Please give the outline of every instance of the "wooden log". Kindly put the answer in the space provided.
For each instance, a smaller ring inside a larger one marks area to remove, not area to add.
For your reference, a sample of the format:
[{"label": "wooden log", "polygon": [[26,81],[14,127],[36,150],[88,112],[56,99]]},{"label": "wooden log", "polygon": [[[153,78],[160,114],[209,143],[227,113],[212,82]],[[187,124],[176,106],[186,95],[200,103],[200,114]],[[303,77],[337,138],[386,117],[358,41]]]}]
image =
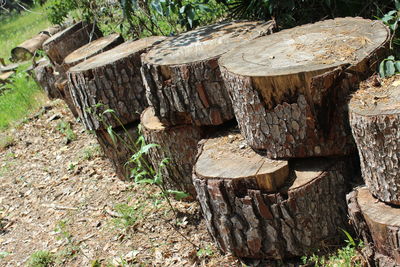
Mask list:
[{"label": "wooden log", "polygon": [[129,125],[125,125],[124,127],[120,127],[113,129],[114,140],[107,130],[101,129],[96,131],[96,136],[99,143],[106,157],[110,159],[116,171],[118,177],[122,180],[126,180],[130,179],[130,171],[137,166],[132,163],[127,163],[132,155],[138,151],[137,146],[135,143],[138,137],[138,121]]},{"label": "wooden log", "polygon": [[19,62],[28,60],[32,58],[37,50],[42,49],[42,46],[45,41],[49,38],[51,38],[46,34],[41,33],[37,35],[30,39],[25,41],[16,47],[11,50],[11,58],[13,62]]},{"label": "wooden log", "polygon": [[365,251],[369,252],[366,255],[375,266],[388,267],[400,266],[400,245],[399,241],[400,223],[400,208],[392,206],[380,201],[372,196],[367,187],[359,187],[347,195],[348,209],[349,215],[351,222],[366,246]]},{"label": "wooden log", "polygon": [[57,79],[54,84],[61,97],[67,105],[70,110],[75,118],[79,118],[78,113],[72,99],[69,85],[67,79],[66,79],[60,75],[58,77],[57,75]]},{"label": "wooden log", "polygon": [[[87,129],[93,130],[104,129],[108,126],[116,127],[133,122],[140,119],[141,112],[148,106],[145,95],[145,89],[140,75],[141,61],[140,55],[145,52],[153,45],[165,39],[165,37],[150,37],[135,41],[129,41],[114,48],[91,58],[71,68],[68,73],[69,82],[74,103],[81,119]],[[107,108],[115,110],[114,114],[107,113],[103,117],[102,112]],[[98,120],[100,115],[102,121]],[[98,104],[103,104],[99,108]],[[115,117],[119,117],[118,121]]]},{"label": "wooden log", "polygon": [[142,74],[146,84],[147,96],[150,105],[154,106],[156,114],[165,125],[176,125],[190,123],[198,125],[219,125],[234,118],[231,102],[221,77],[217,62],[218,58],[223,54],[237,46],[260,36],[270,33],[275,25],[271,22],[225,22],[207,26],[182,34],[167,41],[156,47],[144,56]]},{"label": "wooden log", "polygon": [[[141,114],[141,122],[143,135],[147,144],[158,144],[160,147],[155,147],[149,150],[148,158],[157,172],[162,172],[163,182],[166,188],[186,192],[195,198],[196,194],[192,181],[192,171],[197,153],[197,144],[204,136],[204,131],[199,127],[191,125],[165,126],[155,115],[154,108],[149,107]],[[169,161],[165,168],[160,168],[160,163],[168,157]]]},{"label": "wooden log", "polygon": [[355,18],[337,18],[285,30],[275,34],[259,38],[222,56],[219,61],[221,71],[232,100],[235,113],[242,133],[251,147],[257,150],[264,150],[270,158],[281,158],[344,155],[354,151],[355,145],[351,135],[347,113],[347,98],[361,80],[365,79],[375,71],[377,62],[384,56],[389,39],[389,30],[381,22]]},{"label": "wooden log", "polygon": [[9,82],[9,79],[14,75],[14,71],[10,71],[8,72],[0,73],[0,84],[3,84]]},{"label": "wooden log", "polygon": [[206,140],[200,147],[197,161],[194,168],[193,180],[208,229],[213,238],[223,252],[229,252],[238,257],[261,259],[265,258],[278,260],[307,255],[327,246],[340,244],[342,237],[339,233],[340,228],[346,228],[346,205],[345,196],[346,190],[345,181],[348,177],[349,168],[344,160],[315,158],[311,159],[300,159],[292,162],[289,169],[287,161],[273,160],[267,158],[256,153],[246,146],[244,140],[235,136],[231,141],[227,135],[219,138]]},{"label": "wooden log", "polygon": [[38,84],[45,92],[49,99],[55,99],[60,98],[62,97],[59,90],[56,88],[55,83],[58,77],[58,76],[55,72],[54,68],[50,61],[46,59],[46,60],[39,62],[37,66],[34,68],[33,73],[34,73],[33,77]]},{"label": "wooden log", "polygon": [[64,59],[63,67],[66,73],[68,69],[98,54],[111,49],[123,43],[124,41],[122,36],[116,33],[97,39],[81,47],[74,51],[70,54]]},{"label": "wooden log", "polygon": [[62,29],[63,31],[63,27],[59,25],[55,25],[51,26],[39,32],[39,34],[45,34],[51,37],[52,36],[61,31]]},{"label": "wooden log", "polygon": [[349,104],[349,116],[353,135],[357,145],[360,157],[362,174],[364,180],[373,195],[382,201],[394,204],[400,205],[400,130],[400,75],[384,81],[380,84],[377,77],[373,77],[360,85],[360,88],[352,97]]}]

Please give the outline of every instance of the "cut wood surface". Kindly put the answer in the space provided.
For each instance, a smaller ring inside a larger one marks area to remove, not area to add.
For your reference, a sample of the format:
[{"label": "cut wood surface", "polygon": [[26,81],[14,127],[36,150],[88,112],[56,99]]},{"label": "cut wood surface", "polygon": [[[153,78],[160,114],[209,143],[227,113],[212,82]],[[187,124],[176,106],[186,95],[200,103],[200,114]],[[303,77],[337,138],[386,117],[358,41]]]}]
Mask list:
[{"label": "cut wood surface", "polygon": [[55,85],[56,80],[58,79],[58,75],[56,74],[53,66],[50,62],[50,61],[46,59],[46,60],[39,62],[37,66],[35,67],[33,72],[34,74],[33,76],[35,80],[39,85],[45,92],[49,99],[54,99],[61,98],[62,96],[59,91]]},{"label": "cut wood surface", "polygon": [[69,68],[76,65],[85,60],[105,51],[109,50],[119,45],[124,42],[122,36],[116,33],[97,39],[81,47],[74,51],[70,54],[64,59],[63,67],[66,72]]},{"label": "cut wood surface", "polygon": [[381,85],[377,77],[373,77],[360,85],[360,88],[352,97],[349,104],[349,114],[352,131],[360,155],[362,175],[365,182],[372,193],[374,195],[382,201],[400,205],[400,130],[400,76],[396,76],[392,78],[383,80]]},{"label": "cut wood surface", "polygon": [[231,101],[223,83],[218,66],[217,60],[221,55],[234,48],[253,39],[270,33],[275,25],[271,22],[223,22],[223,23],[206,26],[177,36],[166,41],[156,47],[144,56],[142,72],[146,83],[147,97],[151,106],[154,106],[156,114],[164,124],[177,125],[188,122],[198,125],[218,125],[234,118]]},{"label": "cut wood surface", "polygon": [[367,187],[360,187],[362,188],[357,188],[347,196],[350,218],[353,225],[367,246],[371,248],[373,252],[372,259],[376,264],[378,266],[385,267],[400,266],[400,250],[399,237],[398,235],[400,231],[400,208],[395,207],[384,203],[378,200],[372,196]]},{"label": "cut wood surface", "polygon": [[384,55],[389,39],[389,30],[381,22],[355,18],[337,18],[286,30],[254,40],[227,53],[220,58],[219,63],[223,78],[232,99],[235,114],[242,133],[251,147],[258,150],[264,150],[270,158],[325,156],[349,154],[355,147],[348,122],[346,102],[348,97],[360,80],[365,79],[376,69],[376,64]]},{"label": "cut wood surface", "polygon": [[11,78],[14,73],[14,71],[10,71],[8,72],[0,73],[0,83],[4,83],[8,82],[9,78]]},{"label": "cut wood surface", "polygon": [[[81,119],[85,126],[91,130],[104,129],[109,125],[116,127],[139,120],[141,112],[148,106],[146,98],[144,85],[140,75],[141,61],[141,54],[145,52],[155,44],[166,38],[153,36],[135,41],[129,41],[103,53],[97,55],[71,68],[68,73],[69,82],[74,103]],[[109,113],[101,115],[105,109],[110,109],[114,110],[114,114]],[[99,121],[99,115],[103,117],[103,121]],[[98,104],[103,104],[99,108]],[[115,117],[119,117],[118,121]]]},{"label": "cut wood surface", "polygon": [[[153,108],[149,107],[142,113],[141,120],[143,135],[147,144],[156,144],[160,145],[149,150],[148,158],[156,170],[161,172],[163,176],[163,182],[166,188],[176,190],[187,192],[194,198],[196,194],[192,181],[192,171],[197,153],[197,144],[204,136],[204,130],[197,126],[189,125],[165,126],[156,116]],[[169,161],[164,168],[160,168],[160,164],[165,158]]]},{"label": "cut wood surface", "polygon": [[199,151],[198,159],[194,168],[193,180],[208,229],[210,233],[222,251],[231,253],[239,257],[250,258],[287,259],[292,257],[308,255],[327,246],[339,244],[342,238],[339,232],[341,227],[346,227],[346,205],[345,196],[346,188],[345,181],[349,175],[349,167],[344,160],[308,159],[300,159],[291,163],[289,173],[287,161],[275,161],[259,155],[245,147],[243,139],[236,139],[238,136],[226,136],[205,141]]},{"label": "cut wood surface", "polygon": [[42,46],[45,41],[49,38],[50,38],[48,34],[40,33],[32,38],[23,42],[23,43],[12,49],[11,52],[12,61],[15,62],[19,62],[28,60],[32,58],[37,50],[42,49]]},{"label": "cut wood surface", "polygon": [[71,96],[70,89],[67,79],[66,79],[60,75],[58,75],[54,85],[58,91],[61,97],[65,102],[75,118],[78,118],[78,113],[74,104]]}]

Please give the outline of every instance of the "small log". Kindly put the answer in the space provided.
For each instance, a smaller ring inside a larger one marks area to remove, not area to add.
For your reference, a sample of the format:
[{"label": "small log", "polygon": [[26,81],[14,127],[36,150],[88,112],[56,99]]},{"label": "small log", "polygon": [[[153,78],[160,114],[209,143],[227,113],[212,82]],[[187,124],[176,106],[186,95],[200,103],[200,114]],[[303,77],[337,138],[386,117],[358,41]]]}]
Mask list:
[{"label": "small log", "polygon": [[59,25],[55,25],[51,26],[39,32],[39,34],[45,34],[49,36],[50,37],[54,35],[64,29],[63,28],[63,27]]},{"label": "small log", "polygon": [[124,127],[120,127],[113,129],[113,133],[114,139],[107,130],[102,129],[95,132],[98,141],[106,157],[111,160],[116,171],[117,176],[122,180],[128,180],[131,178],[130,175],[131,170],[136,167],[133,163],[127,163],[132,155],[138,151],[136,141],[139,136],[138,131],[138,123],[136,122],[129,125],[125,125]]},{"label": "small log", "polygon": [[[155,115],[154,108],[150,107],[141,114],[141,122],[143,135],[147,144],[158,144],[160,147],[155,147],[149,150],[148,158],[157,172],[161,171],[164,185],[169,189],[177,190],[186,192],[195,198],[196,194],[192,181],[192,171],[197,153],[197,144],[204,136],[203,130],[195,125],[164,126]],[[160,169],[160,163],[168,157],[169,162],[165,167]]]},{"label": "small log", "polygon": [[275,25],[271,22],[225,22],[207,26],[180,35],[162,43],[144,56],[142,74],[146,84],[147,96],[150,105],[154,106],[156,115],[165,125],[175,125],[191,123],[198,125],[219,125],[234,118],[232,104],[221,77],[217,61],[220,56],[230,50],[257,37],[270,33]]},{"label": "small log", "polygon": [[34,68],[33,73],[34,73],[33,77],[38,84],[45,92],[49,99],[54,99],[61,98],[61,96],[60,91],[56,88],[55,83],[58,77],[58,76],[55,72],[54,68],[52,65],[49,60],[45,60],[43,61],[42,61]]},{"label": "small log", "polygon": [[19,62],[28,60],[32,58],[37,50],[42,49],[42,45],[49,37],[48,35],[41,33],[30,39],[25,41],[21,44],[11,50],[11,57],[13,62]]},{"label": "small log", "polygon": [[9,81],[9,77],[10,78],[13,76],[14,72],[15,71],[10,71],[8,72],[0,73],[0,84],[2,84],[3,82],[3,84],[8,82]]},{"label": "small log", "polygon": [[69,85],[67,80],[61,76],[57,76],[57,80],[55,81],[54,85],[59,93],[61,97],[67,105],[70,110],[75,118],[78,118],[78,113],[72,99],[70,90]]},{"label": "small log", "polygon": [[356,189],[347,195],[348,209],[350,219],[352,224],[362,239],[366,247],[365,251],[368,251],[367,257],[377,266],[386,267],[391,267],[400,266],[400,247],[398,234],[400,231],[400,208],[392,206],[380,201],[372,196],[367,187],[361,187]]},{"label": "small log", "polygon": [[213,238],[223,252],[229,252],[238,257],[258,259],[274,259],[279,260],[308,255],[327,246],[340,244],[342,237],[339,233],[341,227],[345,229],[347,216],[345,196],[346,190],[345,181],[348,177],[349,168],[344,160],[334,159],[302,159],[294,161],[290,166],[290,172],[287,161],[272,160],[257,154],[245,145],[243,138],[224,136],[219,138],[206,140],[200,147],[197,161],[194,168],[193,180],[208,229]]},{"label": "small log", "polygon": [[349,104],[349,116],[353,135],[357,145],[360,157],[362,174],[364,180],[373,195],[382,201],[394,204],[400,205],[400,130],[400,75],[383,81],[380,85],[377,77],[373,77],[366,82],[360,85],[360,89],[352,97]]},{"label": "small log", "polygon": [[72,67],[98,54],[111,49],[123,43],[124,41],[122,36],[116,33],[115,33],[95,40],[79,48],[67,56],[64,60],[63,67],[66,72]]},{"label": "small log", "polygon": [[221,71],[232,100],[235,114],[242,133],[251,147],[257,150],[264,150],[270,158],[281,158],[343,155],[351,153],[356,149],[351,134],[347,114],[347,99],[357,86],[360,80],[367,79],[376,69],[376,65],[386,52],[390,34],[389,30],[383,23],[359,18],[337,18],[286,30],[260,38],[227,53],[220,58],[219,63]]},{"label": "small log", "polygon": [[[145,94],[145,90],[140,73],[140,69],[142,64],[140,56],[156,43],[166,38],[164,37],[150,37],[135,41],[129,41],[103,53],[97,55],[71,68],[68,73],[69,82],[74,103],[81,119],[87,129],[93,130],[104,129],[110,125],[113,127],[118,127],[139,120],[141,112],[148,106]],[[103,117],[102,112],[107,108],[114,110],[115,114],[106,113]],[[103,121],[98,120],[100,115]],[[99,108],[98,104],[102,104]]]}]

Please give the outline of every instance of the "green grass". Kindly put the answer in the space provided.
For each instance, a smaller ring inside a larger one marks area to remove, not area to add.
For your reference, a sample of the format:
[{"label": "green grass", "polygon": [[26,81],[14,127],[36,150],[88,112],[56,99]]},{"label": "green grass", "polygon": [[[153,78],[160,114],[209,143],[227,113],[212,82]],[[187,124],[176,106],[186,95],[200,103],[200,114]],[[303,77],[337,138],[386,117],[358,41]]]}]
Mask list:
[{"label": "green grass", "polygon": [[30,267],[48,267],[53,265],[55,260],[55,258],[53,254],[51,252],[43,250],[44,251],[38,251],[32,254],[29,259],[27,263],[27,266]]}]

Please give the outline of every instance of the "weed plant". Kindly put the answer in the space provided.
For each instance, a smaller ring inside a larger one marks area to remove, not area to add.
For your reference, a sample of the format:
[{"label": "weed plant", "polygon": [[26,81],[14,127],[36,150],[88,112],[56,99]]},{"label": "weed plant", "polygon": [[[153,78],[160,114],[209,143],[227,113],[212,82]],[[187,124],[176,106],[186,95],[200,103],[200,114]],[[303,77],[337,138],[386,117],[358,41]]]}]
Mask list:
[{"label": "weed plant", "polygon": [[36,252],[31,255],[27,263],[27,266],[30,267],[49,267],[54,265],[55,261],[55,255],[50,252],[45,250],[41,250]]}]

